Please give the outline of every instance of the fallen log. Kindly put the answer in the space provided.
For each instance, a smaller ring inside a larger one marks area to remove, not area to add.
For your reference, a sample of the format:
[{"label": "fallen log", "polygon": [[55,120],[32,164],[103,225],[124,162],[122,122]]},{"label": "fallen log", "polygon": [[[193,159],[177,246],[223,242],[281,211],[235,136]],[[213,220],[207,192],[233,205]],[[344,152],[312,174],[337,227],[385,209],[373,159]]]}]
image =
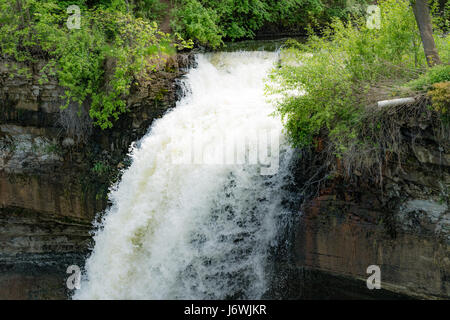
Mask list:
[{"label": "fallen log", "polygon": [[410,97],[406,98],[401,98],[388,100],[378,101],[378,107],[382,108],[383,107],[389,107],[401,105],[410,104],[416,102],[416,98]]}]

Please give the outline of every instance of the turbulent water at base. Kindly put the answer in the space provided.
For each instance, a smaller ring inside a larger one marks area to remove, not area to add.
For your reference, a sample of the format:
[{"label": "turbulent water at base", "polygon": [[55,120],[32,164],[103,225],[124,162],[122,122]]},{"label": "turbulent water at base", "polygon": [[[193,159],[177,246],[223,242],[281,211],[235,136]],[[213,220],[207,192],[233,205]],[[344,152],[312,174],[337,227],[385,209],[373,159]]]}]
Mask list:
[{"label": "turbulent water at base", "polygon": [[[78,299],[256,299],[263,297],[269,289],[271,276],[271,253],[279,244],[280,236],[288,221],[289,211],[284,204],[289,195],[284,187],[290,179],[288,167],[292,153],[282,134],[282,122],[278,117],[270,115],[274,110],[264,94],[265,78],[277,59],[277,53],[260,51],[201,54],[197,56],[197,67],[190,70],[183,82],[185,94],[176,107],[154,123],[147,134],[131,152],[132,164],[124,173],[119,184],[110,191],[112,206],[108,209],[94,238],[95,244],[92,254],[86,262],[81,288],[72,297]],[[223,146],[224,136],[247,142],[248,153],[246,160],[257,144],[252,138],[255,132],[274,132],[279,135],[280,149],[279,167],[275,175],[261,175],[262,165],[249,162],[226,164],[178,163],[173,158],[192,153],[192,140],[210,153],[217,146]]]}]

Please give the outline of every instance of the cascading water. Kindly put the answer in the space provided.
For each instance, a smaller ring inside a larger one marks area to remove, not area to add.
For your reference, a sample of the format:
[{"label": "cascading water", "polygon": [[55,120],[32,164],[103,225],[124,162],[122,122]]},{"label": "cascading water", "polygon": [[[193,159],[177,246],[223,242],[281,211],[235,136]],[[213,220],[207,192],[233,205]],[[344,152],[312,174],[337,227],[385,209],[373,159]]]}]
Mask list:
[{"label": "cascading water", "polygon": [[[193,299],[260,298],[268,291],[270,280],[270,251],[278,245],[279,236],[288,221],[288,210],[283,203],[289,195],[283,187],[289,179],[288,165],[293,151],[285,145],[280,118],[270,115],[274,110],[264,95],[264,78],[277,60],[277,53],[262,51],[202,54],[197,56],[198,66],[188,73],[184,82],[186,93],[174,109],[153,124],[150,131],[132,151],[132,164],[124,173],[120,183],[112,189],[109,196],[113,204],[106,213],[95,237],[95,247],[85,266],[86,271],[79,290],[74,293],[74,299]],[[261,164],[261,141],[279,142],[279,148],[270,142],[271,160],[279,152],[274,174],[261,174],[274,162]],[[198,161],[198,150],[202,150],[204,157],[227,154],[221,148],[236,152],[235,161]],[[244,162],[233,146],[244,141],[247,152]],[[248,160],[259,154],[259,166]]]}]

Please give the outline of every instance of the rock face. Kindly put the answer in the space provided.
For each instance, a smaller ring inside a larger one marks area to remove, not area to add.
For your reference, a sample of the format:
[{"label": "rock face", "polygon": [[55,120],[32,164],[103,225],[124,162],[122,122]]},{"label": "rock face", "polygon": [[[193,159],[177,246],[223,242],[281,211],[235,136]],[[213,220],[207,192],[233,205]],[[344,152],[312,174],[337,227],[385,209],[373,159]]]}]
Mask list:
[{"label": "rock face", "polygon": [[370,184],[363,177],[354,179],[335,178],[323,184],[319,189],[318,194],[304,204],[300,220],[297,224],[293,253],[293,264],[297,268],[323,274],[327,277],[346,277],[360,283],[360,287],[370,295],[365,282],[368,277],[367,268],[372,265],[380,266],[381,275],[381,285],[383,289],[417,298],[450,299],[450,213],[449,206],[450,168],[448,160],[450,155],[448,131],[444,133],[444,138],[437,140],[429,133],[433,131],[430,124],[414,122],[402,126],[402,144],[407,147],[406,161],[401,164],[390,162],[382,169],[383,185]]},{"label": "rock face", "polygon": [[[0,60],[0,271],[0,298],[65,298],[68,292],[65,288],[66,267],[81,261],[90,243],[92,222],[97,214],[107,206],[107,190],[112,180],[116,179],[118,171],[126,166],[126,157],[130,144],[144,136],[153,120],[161,116],[176,103],[178,93],[177,80],[193,62],[193,55],[180,54],[175,57],[169,58],[167,64],[132,89],[128,102],[128,110],[111,130],[102,130],[95,127],[86,119],[71,116],[70,112],[61,110],[63,90],[55,79],[50,77],[47,83],[41,85],[41,69],[46,61],[40,61],[31,66],[20,65],[18,69],[27,69],[23,76],[12,70],[13,62]],[[75,124],[83,131],[72,135],[66,128],[70,121],[86,121]]]}]

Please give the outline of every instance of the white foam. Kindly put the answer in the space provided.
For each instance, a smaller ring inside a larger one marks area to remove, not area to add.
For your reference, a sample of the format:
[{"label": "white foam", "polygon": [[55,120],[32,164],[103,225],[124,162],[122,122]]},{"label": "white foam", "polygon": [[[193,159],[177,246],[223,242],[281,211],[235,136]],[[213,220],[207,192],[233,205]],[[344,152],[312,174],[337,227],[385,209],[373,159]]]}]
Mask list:
[{"label": "white foam", "polygon": [[178,102],[176,108],[154,123],[149,133],[132,153],[132,163],[115,189],[108,195],[114,204],[106,213],[101,228],[96,234],[94,251],[86,262],[86,273],[79,289],[74,294],[74,299],[191,299],[260,298],[267,289],[266,265],[269,249],[276,244],[279,217],[286,214],[281,205],[281,186],[286,169],[282,164],[276,176],[261,176],[259,167],[252,164],[238,165],[174,164],[173,157],[187,152],[191,146],[186,139],[197,136],[202,138],[202,143],[219,144],[225,133],[238,138],[264,129],[280,133],[280,153],[290,153],[282,135],[282,124],[280,118],[269,116],[275,109],[264,97],[264,79],[276,60],[276,53],[262,52],[235,52],[198,55],[198,68],[190,70],[186,77],[187,95]]}]

